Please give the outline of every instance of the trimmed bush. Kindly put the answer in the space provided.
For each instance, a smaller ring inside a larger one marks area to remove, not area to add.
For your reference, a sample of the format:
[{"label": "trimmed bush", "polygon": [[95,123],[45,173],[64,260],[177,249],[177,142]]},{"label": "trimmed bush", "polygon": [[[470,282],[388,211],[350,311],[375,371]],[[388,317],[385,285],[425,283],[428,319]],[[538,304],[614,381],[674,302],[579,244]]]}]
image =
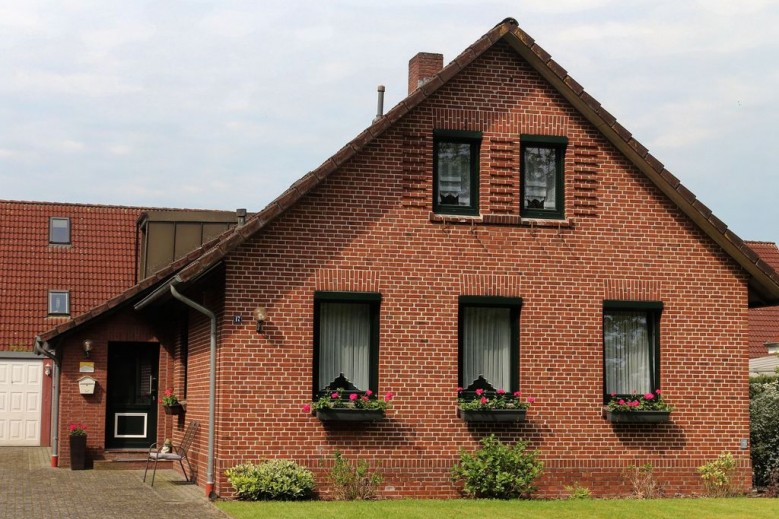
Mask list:
[{"label": "trimmed bush", "polygon": [[779,472],[779,422],[779,385],[772,383],[750,384],[752,395],[750,403],[750,429],[751,453],[753,468],[754,484],[761,487],[771,485],[773,473]]},{"label": "trimmed bush", "polygon": [[312,472],[292,461],[281,459],[273,459],[258,464],[248,463],[239,464],[225,471],[228,481],[235,490],[238,499],[254,501],[261,500],[299,500],[308,499],[313,495],[314,485],[314,478]]},{"label": "trimmed bush", "polygon": [[460,461],[452,469],[452,480],[457,481],[463,480],[463,492],[467,497],[507,499],[528,497],[537,489],[533,484],[543,471],[543,462],[538,459],[538,451],[528,451],[526,442],[519,441],[512,446],[504,444],[494,434],[481,440],[481,447],[472,453],[460,450]]}]

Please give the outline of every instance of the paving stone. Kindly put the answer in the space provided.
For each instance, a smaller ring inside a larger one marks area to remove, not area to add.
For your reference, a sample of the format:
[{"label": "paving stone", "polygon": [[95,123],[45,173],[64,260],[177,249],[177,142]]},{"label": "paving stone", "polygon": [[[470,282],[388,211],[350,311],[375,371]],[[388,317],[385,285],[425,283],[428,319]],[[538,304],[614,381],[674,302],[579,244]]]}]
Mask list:
[{"label": "paving stone", "polygon": [[204,518],[224,519],[228,516],[216,508],[204,495],[203,489],[182,479],[181,475],[172,470],[158,470],[154,486],[143,482],[143,470],[111,471],[96,471],[92,470],[76,471],[50,467],[49,449],[37,447],[1,447],[0,452],[0,479],[3,483],[0,493],[0,518],[49,519],[75,519],[90,518],[113,519],[132,519],[153,518],[157,519]]}]

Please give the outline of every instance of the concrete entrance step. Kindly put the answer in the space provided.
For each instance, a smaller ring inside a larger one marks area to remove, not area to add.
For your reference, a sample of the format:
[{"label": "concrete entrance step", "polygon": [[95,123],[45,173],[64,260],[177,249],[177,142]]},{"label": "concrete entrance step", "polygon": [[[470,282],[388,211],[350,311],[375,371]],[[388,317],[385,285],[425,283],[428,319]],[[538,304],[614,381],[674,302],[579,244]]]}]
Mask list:
[{"label": "concrete entrance step", "polygon": [[[106,450],[103,455],[102,459],[94,459],[93,464],[93,470],[128,470],[145,469],[148,449],[122,449],[120,450]],[[158,470],[173,468],[173,463],[170,461],[159,461],[157,465]]]}]

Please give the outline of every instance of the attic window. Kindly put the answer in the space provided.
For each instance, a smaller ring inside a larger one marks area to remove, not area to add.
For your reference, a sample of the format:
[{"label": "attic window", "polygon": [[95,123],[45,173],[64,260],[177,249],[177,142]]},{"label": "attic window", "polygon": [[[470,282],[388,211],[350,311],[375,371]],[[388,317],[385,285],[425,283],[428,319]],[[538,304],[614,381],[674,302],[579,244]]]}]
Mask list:
[{"label": "attic window", "polygon": [[457,131],[448,131],[436,130],[434,134],[433,210],[437,213],[450,214],[479,215],[479,151],[481,140],[481,132]]},{"label": "attic window", "polygon": [[69,300],[69,291],[49,291],[48,296],[48,314],[51,316],[65,316],[70,315]]},{"label": "attic window", "polygon": [[567,141],[566,137],[526,135],[522,134],[521,139],[521,216],[529,218],[560,219],[564,218],[564,158]]},{"label": "attic window", "polygon": [[65,217],[51,217],[49,220],[49,244],[71,244],[70,227],[70,219]]}]

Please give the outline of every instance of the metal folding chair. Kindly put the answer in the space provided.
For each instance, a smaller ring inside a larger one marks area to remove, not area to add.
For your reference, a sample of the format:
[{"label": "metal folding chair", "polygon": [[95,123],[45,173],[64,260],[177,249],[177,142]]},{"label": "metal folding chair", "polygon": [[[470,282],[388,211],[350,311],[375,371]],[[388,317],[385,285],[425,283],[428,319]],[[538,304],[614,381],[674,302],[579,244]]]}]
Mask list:
[{"label": "metal folding chair", "polygon": [[[189,450],[199,427],[199,422],[191,421],[188,426],[181,442],[178,446],[172,446],[171,452],[163,452],[164,444],[155,443],[151,445],[148,453],[146,467],[143,480],[145,482],[150,462],[154,461],[153,473],[151,483],[153,487],[158,461],[163,460],[178,461],[180,464],[185,477],[186,481],[190,481],[193,473],[188,457]],[[184,467],[184,461],[186,461],[189,471],[189,478]]]}]

